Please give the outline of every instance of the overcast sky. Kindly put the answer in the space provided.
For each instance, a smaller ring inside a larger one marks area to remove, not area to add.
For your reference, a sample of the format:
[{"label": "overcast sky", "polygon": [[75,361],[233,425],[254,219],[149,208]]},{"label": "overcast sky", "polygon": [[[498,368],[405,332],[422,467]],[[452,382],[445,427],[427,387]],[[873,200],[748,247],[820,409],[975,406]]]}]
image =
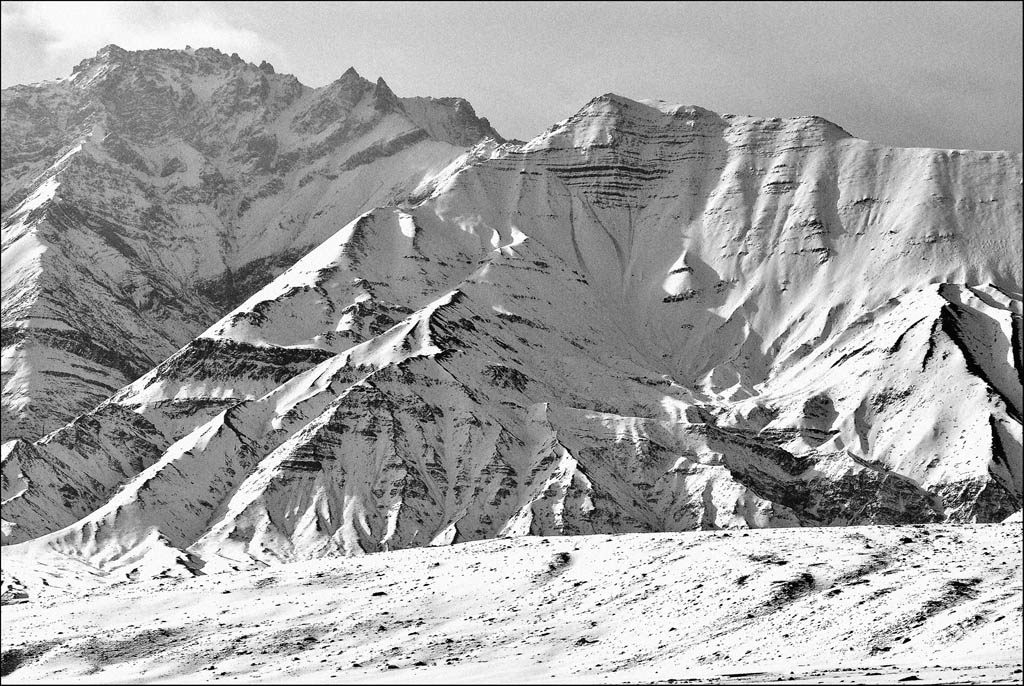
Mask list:
[{"label": "overcast sky", "polygon": [[863,138],[899,146],[1022,150],[1022,3],[701,3],[476,3],[292,2],[228,3],[2,2],[2,86],[67,76],[75,64],[111,42],[128,49],[212,46],[255,62],[265,59],[311,86],[328,84],[352,65],[366,78],[384,77],[398,95],[464,96],[506,137],[530,138],[577,110],[592,97],[608,92],[702,106],[719,112],[768,116],[821,115]]}]

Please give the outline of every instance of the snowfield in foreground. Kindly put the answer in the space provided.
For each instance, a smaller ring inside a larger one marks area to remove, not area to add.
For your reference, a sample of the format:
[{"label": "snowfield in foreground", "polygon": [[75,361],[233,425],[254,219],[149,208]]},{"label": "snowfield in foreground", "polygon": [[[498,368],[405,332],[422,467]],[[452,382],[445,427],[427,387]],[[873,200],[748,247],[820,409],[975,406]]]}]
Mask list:
[{"label": "snowfield in foreground", "polygon": [[257,681],[324,682],[485,682],[536,681],[685,682],[689,680],[890,683],[901,679],[966,683],[1021,682],[1022,614],[1021,523],[987,525],[819,528],[501,539],[278,566],[257,571],[124,583],[57,555],[45,558],[4,551],[3,672],[5,683],[52,682]]}]

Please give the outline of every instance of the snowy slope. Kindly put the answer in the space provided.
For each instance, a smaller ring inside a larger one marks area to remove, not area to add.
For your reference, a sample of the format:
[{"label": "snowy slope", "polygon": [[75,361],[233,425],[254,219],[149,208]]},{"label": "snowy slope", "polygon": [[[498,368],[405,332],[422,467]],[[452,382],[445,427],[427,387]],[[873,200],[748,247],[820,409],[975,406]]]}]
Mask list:
[{"label": "snowy slope", "polygon": [[[524,145],[483,142],[413,189],[396,207],[370,208],[183,348],[83,417],[39,441],[5,444],[3,539],[81,555],[98,569],[133,575],[181,574],[503,536],[927,522],[998,522],[1021,508],[1021,155],[890,148],[863,141],[820,119],[762,120],[605,95]],[[139,442],[129,451],[108,439],[115,433]]]},{"label": "snowy slope", "polygon": [[2,635],[5,683],[243,682],[362,683],[600,682],[843,683],[1018,683],[1021,669],[1021,538],[1018,524],[831,528],[497,540],[440,548],[425,548],[188,579],[162,579],[126,584],[120,572],[104,575],[71,556],[5,554]]},{"label": "snowy slope", "polygon": [[2,93],[3,314],[2,401],[5,438],[38,438],[90,408],[158,363],[359,213],[394,199],[486,136],[501,139],[462,99],[398,98],[381,79],[372,84],[351,69],[327,87],[312,89],[264,64],[258,67],[212,49],[127,52],[109,45],[63,80],[6,89]]}]

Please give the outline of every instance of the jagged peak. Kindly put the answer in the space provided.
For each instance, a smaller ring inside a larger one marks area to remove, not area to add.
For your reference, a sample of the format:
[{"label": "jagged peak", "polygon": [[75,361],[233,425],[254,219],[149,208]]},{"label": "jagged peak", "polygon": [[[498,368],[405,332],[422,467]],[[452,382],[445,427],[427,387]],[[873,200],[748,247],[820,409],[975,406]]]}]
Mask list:
[{"label": "jagged peak", "polygon": [[403,109],[400,100],[387,84],[381,76],[376,81],[373,92],[374,106],[378,111],[399,111]]},{"label": "jagged peak", "polygon": [[[232,57],[238,54],[233,52],[232,56],[228,56],[223,52],[216,48],[210,47],[202,47],[191,51],[191,54],[203,57],[217,58]],[[175,50],[170,50],[170,52],[180,52]],[[183,52],[190,53],[187,49]],[[139,51],[142,52],[150,52],[148,51]]]},{"label": "jagged peak", "polygon": [[[276,75],[274,67],[265,59],[258,65],[243,60],[237,53],[227,54],[214,47],[206,47],[194,48],[188,45],[181,49],[163,48],[140,50],[126,50],[114,44],[102,47],[94,56],[81,61],[72,71],[70,80],[80,87],[89,84],[96,78],[122,68],[152,67],[165,68],[172,71],[178,69],[185,75],[194,72],[196,65],[202,65],[206,69],[212,68],[228,72],[239,68],[257,70],[268,76]],[[281,77],[295,79],[290,75],[281,75]]]},{"label": "jagged peak", "polygon": [[108,44],[98,50],[94,56],[84,59],[75,66],[72,71],[72,76],[76,75],[87,70],[92,67],[97,67],[122,63],[130,53],[126,50],[115,44]]},{"label": "jagged peak", "polygon": [[361,92],[370,88],[373,84],[358,73],[354,67],[349,67],[342,75],[328,85],[316,90],[350,92],[356,91]]}]

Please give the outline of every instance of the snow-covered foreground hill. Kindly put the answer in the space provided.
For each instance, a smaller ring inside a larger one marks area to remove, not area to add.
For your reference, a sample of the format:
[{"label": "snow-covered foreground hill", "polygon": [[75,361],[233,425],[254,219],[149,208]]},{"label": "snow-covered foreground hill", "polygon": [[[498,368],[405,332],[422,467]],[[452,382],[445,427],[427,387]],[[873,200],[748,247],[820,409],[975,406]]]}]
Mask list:
[{"label": "snow-covered foreground hill", "polygon": [[890,683],[913,676],[928,682],[988,683],[1021,681],[1021,528],[1014,524],[828,528],[504,539],[276,566],[257,571],[129,583],[121,576],[103,576],[80,561],[51,553],[38,557],[4,551],[5,602],[2,617],[5,683],[202,681],[383,682],[636,681],[809,682]]}]

